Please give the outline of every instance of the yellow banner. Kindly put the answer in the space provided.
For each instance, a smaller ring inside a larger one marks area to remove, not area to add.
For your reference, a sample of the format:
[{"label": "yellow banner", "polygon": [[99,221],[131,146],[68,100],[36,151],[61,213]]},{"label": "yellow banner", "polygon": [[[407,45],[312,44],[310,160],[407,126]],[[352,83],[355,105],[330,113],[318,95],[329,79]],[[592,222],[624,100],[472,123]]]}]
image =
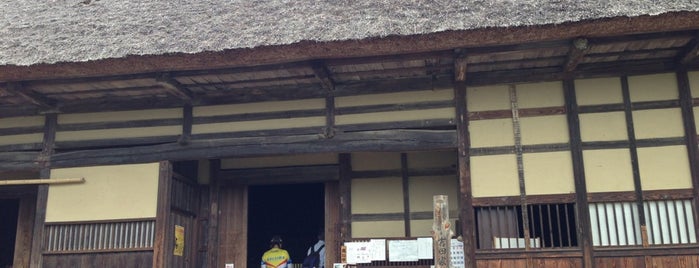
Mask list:
[{"label": "yellow banner", "polygon": [[183,226],[175,225],[175,240],[174,255],[177,256],[183,256],[184,250],[185,240],[185,230]]}]

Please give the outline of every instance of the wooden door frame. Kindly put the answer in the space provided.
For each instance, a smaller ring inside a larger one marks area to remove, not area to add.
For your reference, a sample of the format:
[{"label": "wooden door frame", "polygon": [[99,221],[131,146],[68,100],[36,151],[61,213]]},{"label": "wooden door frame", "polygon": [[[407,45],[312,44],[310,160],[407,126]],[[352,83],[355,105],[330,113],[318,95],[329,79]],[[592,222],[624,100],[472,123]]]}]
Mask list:
[{"label": "wooden door frame", "polygon": [[[233,187],[244,187],[243,195],[248,199],[248,187],[252,185],[295,183],[323,183],[324,199],[324,224],[326,248],[326,266],[339,261],[340,246],[343,241],[340,236],[341,223],[340,206],[341,208],[339,181],[340,165],[314,165],[294,167],[262,168],[239,170],[220,170],[220,163],[212,164],[210,187],[215,188],[215,195],[210,196],[210,207],[220,209],[223,205],[220,200],[222,189]],[[215,232],[210,229],[208,237],[210,249],[221,249],[220,239],[222,235],[221,222],[222,215],[217,214]],[[239,248],[246,252],[237,252],[236,255],[247,256],[247,235],[238,238],[235,248]],[[245,223],[240,226],[246,230],[238,230],[247,234],[248,230],[247,222],[249,205],[245,199],[244,213]],[[244,174],[246,175],[246,179],[233,182],[229,179],[239,177]],[[218,266],[222,266],[223,260],[214,261]],[[219,250],[214,257],[221,258]]]},{"label": "wooden door frame", "polygon": [[33,237],[33,229],[37,198],[37,186],[33,185],[31,186],[6,186],[0,187],[0,199],[18,199],[19,203],[18,220],[16,228],[16,234],[14,254],[13,267],[30,267],[31,254]]}]

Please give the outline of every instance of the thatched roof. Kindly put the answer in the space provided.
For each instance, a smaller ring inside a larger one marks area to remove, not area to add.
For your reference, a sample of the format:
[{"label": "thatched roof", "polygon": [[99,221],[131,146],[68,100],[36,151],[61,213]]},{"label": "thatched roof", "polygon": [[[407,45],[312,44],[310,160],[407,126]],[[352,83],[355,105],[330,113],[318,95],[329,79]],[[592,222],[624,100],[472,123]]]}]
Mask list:
[{"label": "thatched roof", "polygon": [[193,53],[292,44],[303,41],[320,42],[358,40],[399,35],[418,35],[437,32],[554,24],[613,17],[655,15],[681,11],[699,11],[699,0],[685,0],[644,1],[640,0],[612,1],[593,0],[587,1],[570,0],[426,1],[413,0],[403,1],[369,0],[344,1],[338,0],[314,1],[292,1],[288,0],[266,1],[238,0],[234,1],[190,0],[56,0],[37,1],[9,0],[0,2],[0,37],[0,65],[17,65],[24,66],[45,63],[76,62],[125,57],[131,55],[159,55],[175,53]]}]

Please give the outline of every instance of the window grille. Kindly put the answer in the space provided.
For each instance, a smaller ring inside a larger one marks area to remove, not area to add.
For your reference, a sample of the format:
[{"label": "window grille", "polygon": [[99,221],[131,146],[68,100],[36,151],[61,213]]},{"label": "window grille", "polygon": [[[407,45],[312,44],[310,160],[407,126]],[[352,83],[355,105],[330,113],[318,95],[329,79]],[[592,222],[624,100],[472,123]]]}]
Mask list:
[{"label": "window grille", "polygon": [[[574,204],[570,203],[561,203],[557,204],[533,204],[527,205],[527,215],[526,222],[528,227],[530,240],[528,241],[530,248],[564,248],[577,246],[577,239],[575,229],[576,224]],[[525,249],[527,242],[524,235],[525,223],[523,219],[522,206],[489,206],[475,208],[476,216],[478,249]]]},{"label": "window grille", "polygon": [[[589,204],[593,244],[598,247],[613,246],[631,246],[642,245],[638,206],[633,202],[601,202]],[[658,201],[644,201],[643,205],[648,235],[649,244],[656,245],[689,244],[697,242],[694,226],[694,220],[693,209],[691,200],[662,200]]]}]

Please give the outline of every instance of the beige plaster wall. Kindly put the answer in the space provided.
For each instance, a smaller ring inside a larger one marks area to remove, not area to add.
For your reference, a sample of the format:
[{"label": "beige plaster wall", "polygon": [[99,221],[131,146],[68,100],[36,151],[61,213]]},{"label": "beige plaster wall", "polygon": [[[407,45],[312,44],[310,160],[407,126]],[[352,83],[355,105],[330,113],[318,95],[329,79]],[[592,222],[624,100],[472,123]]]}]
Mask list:
[{"label": "beige plaster wall", "polygon": [[289,128],[318,127],[320,133],[322,129],[325,125],[326,119],[324,116],[319,116],[315,117],[292,118],[278,119],[274,119],[250,121],[227,122],[221,123],[199,124],[194,124],[192,127],[192,134],[200,134],[215,133],[249,131],[282,129]]},{"label": "beige plaster wall", "polygon": [[517,163],[515,154],[503,155],[473,156],[470,159],[471,165],[472,185],[473,197],[479,197],[506,196],[519,196],[519,183],[517,171]]},{"label": "beige plaster wall", "polygon": [[567,143],[569,139],[567,120],[566,115],[554,115],[550,116],[526,117],[520,118],[521,141],[523,145],[559,143]]},{"label": "beige plaster wall", "polygon": [[[45,121],[44,116],[25,116],[19,117],[0,118],[0,129],[20,128],[25,127],[38,127],[43,126]],[[37,143],[41,143],[43,139],[43,131],[40,130],[36,133],[21,134],[7,135],[0,135],[0,145],[24,144]]]},{"label": "beige plaster wall", "polygon": [[393,237],[405,237],[405,229],[403,221],[373,221],[371,222],[352,222],[351,226],[352,230],[352,238],[370,238]]},{"label": "beige plaster wall", "polygon": [[21,127],[28,127],[43,126],[45,121],[44,116],[24,116],[20,117],[14,117],[0,118],[0,129],[16,128]]},{"label": "beige plaster wall", "polygon": [[[432,226],[433,224],[433,220],[411,220],[410,223],[411,234],[409,235],[412,237],[431,237]],[[450,214],[450,218],[451,228],[454,232],[456,218]],[[452,202],[450,199],[450,210]]]},{"label": "beige plaster wall", "polygon": [[338,163],[338,155],[331,153],[326,153],[322,154],[307,154],[297,155],[277,156],[242,158],[230,158],[221,160],[221,169],[227,169],[253,168],[274,167],[283,167],[296,166],[313,165],[336,164]]},{"label": "beige plaster wall", "polygon": [[364,179],[353,179],[351,182],[351,209],[353,214],[366,214],[389,213],[404,212],[403,200],[402,179],[397,177],[390,177],[388,178]]},{"label": "beige plaster wall", "polygon": [[492,86],[470,87],[467,88],[467,93],[466,98],[469,112],[478,111],[507,110],[511,109],[508,85],[499,85],[497,86]]},{"label": "beige plaster wall", "polygon": [[633,172],[632,173],[631,159],[629,149],[607,149],[603,150],[584,150],[583,153],[584,168],[587,191],[591,193],[598,192],[634,191]]},{"label": "beige plaster wall", "polygon": [[689,83],[690,85],[691,94],[693,98],[698,98],[699,96],[699,71],[694,71],[692,72],[688,72]]},{"label": "beige plaster wall", "polygon": [[385,104],[403,104],[432,101],[438,101],[453,100],[453,90],[449,89],[444,90],[442,89],[437,90],[432,90],[414,91],[395,93],[374,94],[353,96],[349,96],[337,97],[335,100],[336,107],[340,108],[347,107],[363,106]]},{"label": "beige plaster wall", "polygon": [[351,162],[352,170],[356,171],[379,170],[384,170],[401,169],[401,162],[400,153],[390,152],[359,152],[357,153],[351,153]]},{"label": "beige plaster wall", "polygon": [[628,140],[625,112],[606,112],[604,113],[598,113],[580,114],[579,117],[581,135],[582,141],[605,141]]},{"label": "beige plaster wall", "polygon": [[130,121],[154,119],[165,119],[182,118],[182,109],[151,109],[149,110],[117,111],[113,112],[80,113],[70,114],[58,114],[58,124],[92,123]]},{"label": "beige plaster wall", "polygon": [[564,98],[562,84],[559,80],[554,82],[535,83],[525,84],[520,84],[516,85],[518,107],[521,109],[526,108],[549,107],[564,106]]},{"label": "beige plaster wall", "polygon": [[454,108],[448,108],[428,109],[385,112],[367,113],[356,114],[338,115],[335,118],[336,125],[360,124],[365,123],[372,123],[393,122],[417,120],[442,119],[453,119],[455,115]]},{"label": "beige plaster wall", "polygon": [[634,129],[636,139],[656,138],[675,137],[683,137],[684,133],[681,112],[680,108],[669,108],[667,109],[658,109],[633,111]]},{"label": "beige plaster wall", "polygon": [[159,163],[105,166],[53,169],[51,173],[51,178],[85,178],[86,182],[79,184],[61,184],[51,185],[49,189],[46,213],[46,222],[81,221],[116,219],[141,218],[156,217],[159,170]]},{"label": "beige plaster wall", "polygon": [[617,77],[611,77],[609,78],[581,79],[574,81],[577,102],[579,106],[590,105],[614,104],[623,103],[623,100],[621,88],[621,80]]},{"label": "beige plaster wall", "polygon": [[675,189],[688,189],[692,188],[688,157],[685,145],[679,145],[677,146],[654,147],[638,148],[639,167],[640,171],[642,190],[648,190]]},{"label": "beige plaster wall", "polygon": [[243,114],[273,112],[316,109],[325,109],[325,99],[320,98],[318,99],[311,99],[287,101],[263,102],[225,105],[203,106],[193,107],[193,116],[198,117]]},{"label": "beige plaster wall", "polygon": [[454,150],[447,151],[432,151],[410,152],[407,153],[408,163],[409,168],[433,168],[452,167],[456,167],[457,163],[457,152]]},{"label": "beige plaster wall", "polygon": [[678,91],[676,76],[674,73],[664,73],[662,74],[656,74],[636,76],[632,76],[628,77],[630,97],[632,102],[654,101],[663,100],[673,100],[678,99],[679,94]]},{"label": "beige plaster wall", "polygon": [[527,195],[558,194],[575,193],[571,155],[569,151],[563,152],[527,153],[523,154],[523,160],[525,184],[525,191]]},{"label": "beige plaster wall", "polygon": [[30,133],[32,134],[28,134],[10,135],[0,136],[0,145],[24,144],[37,143],[41,143],[43,140],[43,133]]},{"label": "beige plaster wall", "polygon": [[[130,138],[180,135],[182,131],[182,127],[178,124],[173,126],[138,127],[128,128],[118,128],[72,131],[57,131],[56,136],[56,142],[67,141],[92,140],[109,139]],[[114,112],[79,113],[73,114],[58,114],[58,125],[88,123],[117,122],[125,122],[139,120],[168,119],[176,119],[182,117],[182,109],[152,109],[150,110],[118,111]]]},{"label": "beige plaster wall", "polygon": [[452,210],[458,208],[458,194],[459,186],[456,176],[426,176],[424,177],[411,177],[409,180],[409,204],[411,212],[416,212],[433,211],[433,197],[436,195],[448,195],[449,206]]},{"label": "beige plaster wall", "polygon": [[507,118],[505,119],[481,120],[469,122],[469,129],[471,146],[475,148],[486,147],[509,146],[514,145],[514,139],[512,119]]}]

